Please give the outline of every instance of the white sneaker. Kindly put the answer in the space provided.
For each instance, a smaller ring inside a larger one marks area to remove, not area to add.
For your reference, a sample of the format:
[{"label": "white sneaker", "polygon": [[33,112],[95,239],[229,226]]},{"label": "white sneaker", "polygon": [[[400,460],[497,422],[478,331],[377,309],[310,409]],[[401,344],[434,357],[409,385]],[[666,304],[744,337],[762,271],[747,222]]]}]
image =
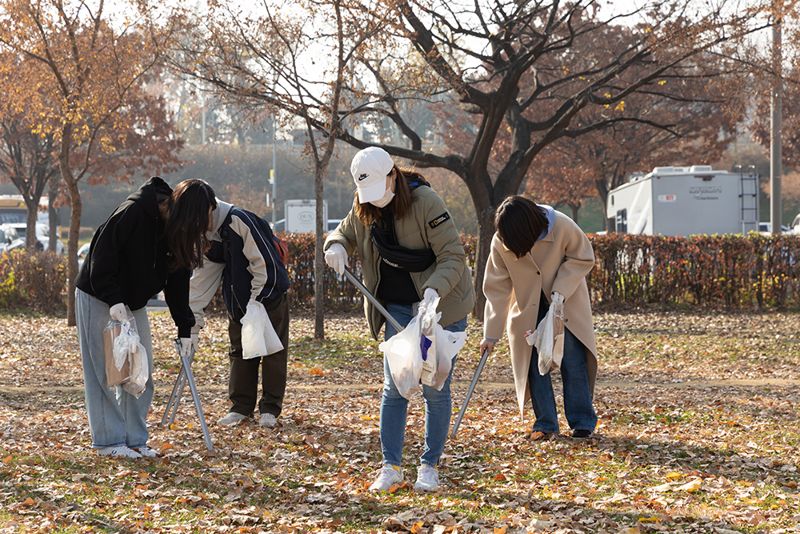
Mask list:
[{"label": "white sneaker", "polygon": [[239,413],[235,412],[230,412],[216,422],[223,426],[232,426],[237,425],[245,421],[248,417]]},{"label": "white sneaker", "polygon": [[401,483],[403,480],[403,475],[401,470],[399,467],[386,464],[382,468],[378,476],[369,489],[370,491],[377,492],[388,491],[393,485]]},{"label": "white sneaker", "polygon": [[107,456],[121,458],[137,459],[142,458],[141,454],[124,445],[107,447],[97,449],[97,453],[101,456]]},{"label": "white sneaker", "polygon": [[270,413],[261,413],[259,420],[259,424],[261,427],[272,428],[276,426],[277,420],[276,416]]},{"label": "white sneaker", "polygon": [[425,464],[421,464],[414,487],[415,491],[429,492],[434,491],[439,487],[439,480],[438,473],[435,467]]},{"label": "white sneaker", "polygon": [[154,458],[158,457],[158,453],[153,449],[147,446],[142,446],[144,447],[133,448],[134,451],[138,453],[143,457],[148,458]]}]

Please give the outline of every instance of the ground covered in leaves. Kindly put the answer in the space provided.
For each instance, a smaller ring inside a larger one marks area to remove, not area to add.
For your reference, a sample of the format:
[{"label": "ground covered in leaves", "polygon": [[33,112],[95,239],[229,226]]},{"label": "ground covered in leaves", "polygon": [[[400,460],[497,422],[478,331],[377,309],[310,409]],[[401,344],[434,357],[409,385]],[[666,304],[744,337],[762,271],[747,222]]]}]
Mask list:
[{"label": "ground covered in leaves", "polygon": [[[516,410],[507,353],[504,344],[488,364],[457,439],[449,442],[440,468],[444,486],[435,494],[417,494],[406,484],[383,496],[365,491],[380,464],[378,424],[382,371],[377,349],[360,317],[336,317],[327,322],[327,341],[314,342],[308,318],[292,322],[290,377],[284,412],[276,429],[266,430],[251,422],[229,430],[214,424],[228,410],[225,320],[213,319],[201,338],[202,347],[194,367],[217,452],[207,454],[187,396],[171,429],[158,426],[179,363],[169,343],[175,332],[165,311],[150,314],[154,332],[156,397],[150,417],[152,446],[163,454],[160,459],[131,461],[101,458],[92,453],[83,402],[81,366],[75,331],[54,317],[0,315],[0,531],[304,532],[321,531],[495,532],[800,532],[800,314],[739,315],[601,314],[596,317],[601,364],[596,400],[600,421],[598,440],[577,443],[567,437],[544,443],[527,441],[532,414],[521,420]],[[424,415],[421,397],[411,403],[404,461],[406,480],[413,481],[422,444]],[[454,384],[454,412],[459,407],[479,355],[467,349],[459,357]],[[471,347],[478,345],[479,327],[470,325]]]}]

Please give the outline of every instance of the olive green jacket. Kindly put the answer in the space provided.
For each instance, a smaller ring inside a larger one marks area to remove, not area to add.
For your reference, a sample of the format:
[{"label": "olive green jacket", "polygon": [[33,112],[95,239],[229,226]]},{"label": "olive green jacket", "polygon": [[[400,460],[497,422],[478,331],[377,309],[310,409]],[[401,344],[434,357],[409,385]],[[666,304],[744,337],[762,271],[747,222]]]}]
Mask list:
[{"label": "olive green jacket", "polygon": [[[438,309],[442,314],[440,324],[449,325],[465,317],[472,311],[475,301],[471,272],[466,263],[466,257],[459,233],[443,201],[430,187],[422,186],[412,190],[412,208],[403,218],[395,220],[395,231],[399,245],[412,249],[431,248],[436,256],[436,262],[423,272],[409,273],[420,298],[426,288],[434,288],[441,298]],[[356,251],[362,262],[362,273],[364,285],[375,295],[379,284],[379,254],[371,238],[370,231],[351,210],[335,230],[330,233],[325,242],[325,250],[335,243],[341,243],[351,257]],[[378,339],[380,329],[386,319],[365,299],[365,312],[373,338]]]}]

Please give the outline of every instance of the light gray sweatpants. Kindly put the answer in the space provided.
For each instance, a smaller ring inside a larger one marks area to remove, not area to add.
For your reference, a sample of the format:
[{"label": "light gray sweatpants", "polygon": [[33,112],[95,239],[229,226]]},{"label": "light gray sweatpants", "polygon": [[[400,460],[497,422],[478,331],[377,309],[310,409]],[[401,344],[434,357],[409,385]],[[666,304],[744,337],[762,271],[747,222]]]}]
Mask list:
[{"label": "light gray sweatpants", "polygon": [[146,418],[152,402],[154,389],[152,377],[153,364],[151,334],[146,308],[133,311],[140,340],[146,351],[148,360],[149,376],[144,393],[137,399],[120,388],[120,398],[118,402],[116,387],[108,388],[106,382],[103,332],[110,319],[109,306],[102,301],[76,288],[76,319],[82,359],[85,389],[85,399],[92,439],[92,447],[99,448],[123,445],[131,447],[142,447],[147,444],[148,436]]}]

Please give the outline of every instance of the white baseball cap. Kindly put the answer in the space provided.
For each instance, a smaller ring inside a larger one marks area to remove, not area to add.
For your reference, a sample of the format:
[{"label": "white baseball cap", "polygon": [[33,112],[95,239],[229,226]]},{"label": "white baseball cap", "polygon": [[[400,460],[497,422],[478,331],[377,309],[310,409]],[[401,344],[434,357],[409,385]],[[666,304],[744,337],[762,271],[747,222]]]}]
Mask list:
[{"label": "white baseball cap", "polygon": [[395,166],[391,157],[384,149],[377,147],[369,147],[356,153],[352,161],[350,170],[358,192],[359,203],[363,204],[379,200],[386,193],[386,178]]}]

